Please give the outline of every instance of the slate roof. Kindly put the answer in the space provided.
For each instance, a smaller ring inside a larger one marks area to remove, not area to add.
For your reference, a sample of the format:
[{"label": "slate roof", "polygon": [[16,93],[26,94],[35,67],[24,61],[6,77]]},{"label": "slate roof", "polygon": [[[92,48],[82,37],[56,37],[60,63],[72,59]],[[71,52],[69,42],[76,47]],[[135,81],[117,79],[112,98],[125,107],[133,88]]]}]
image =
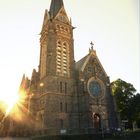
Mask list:
[{"label": "slate roof", "polygon": [[55,17],[61,8],[64,4],[63,5],[63,0],[52,0],[51,3],[49,13],[50,11],[50,17],[53,18]]},{"label": "slate roof", "polygon": [[76,61],[76,65],[75,65],[77,70],[80,70],[84,64],[87,59],[89,55],[90,54],[87,55],[81,59],[77,62]]},{"label": "slate roof", "polygon": [[84,71],[85,66],[86,66],[89,61],[90,58],[92,57],[96,58],[96,60],[102,69],[106,76],[107,76],[107,75],[103,67],[98,58],[96,54],[96,51],[94,50],[90,50],[89,54],[88,54],[77,62],[76,62],[75,66],[76,70],[80,71]]}]

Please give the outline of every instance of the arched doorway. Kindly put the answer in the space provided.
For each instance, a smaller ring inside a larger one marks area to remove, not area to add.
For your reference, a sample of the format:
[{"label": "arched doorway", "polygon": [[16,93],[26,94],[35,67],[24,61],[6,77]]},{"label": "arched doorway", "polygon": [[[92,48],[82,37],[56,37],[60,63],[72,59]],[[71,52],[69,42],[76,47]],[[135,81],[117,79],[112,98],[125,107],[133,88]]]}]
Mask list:
[{"label": "arched doorway", "polygon": [[99,131],[101,128],[101,118],[99,114],[98,113],[94,113],[93,116],[93,121],[95,130]]}]

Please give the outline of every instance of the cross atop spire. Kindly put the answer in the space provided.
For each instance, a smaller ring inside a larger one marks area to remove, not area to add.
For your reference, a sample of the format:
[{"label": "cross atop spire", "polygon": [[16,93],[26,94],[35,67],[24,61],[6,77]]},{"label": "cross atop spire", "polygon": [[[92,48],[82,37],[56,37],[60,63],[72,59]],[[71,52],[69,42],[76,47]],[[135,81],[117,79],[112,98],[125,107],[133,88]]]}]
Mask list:
[{"label": "cross atop spire", "polygon": [[96,52],[93,47],[94,47],[94,43],[92,41],[90,42],[91,48],[89,48],[89,53],[92,54],[96,55]]},{"label": "cross atop spire", "polygon": [[51,0],[50,11],[49,10],[51,18],[54,18],[64,4],[63,5],[63,0]]},{"label": "cross atop spire", "polygon": [[93,50],[94,43],[91,41],[90,46],[91,44],[91,50]]}]

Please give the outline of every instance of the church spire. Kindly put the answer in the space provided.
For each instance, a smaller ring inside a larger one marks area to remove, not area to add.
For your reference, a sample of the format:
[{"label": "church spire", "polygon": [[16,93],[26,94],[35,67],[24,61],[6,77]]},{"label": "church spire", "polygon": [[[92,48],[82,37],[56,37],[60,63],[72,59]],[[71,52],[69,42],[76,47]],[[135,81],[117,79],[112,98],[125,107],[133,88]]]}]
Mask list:
[{"label": "church spire", "polygon": [[49,10],[50,14],[50,17],[53,18],[55,17],[63,5],[63,0],[51,0],[50,11]]}]

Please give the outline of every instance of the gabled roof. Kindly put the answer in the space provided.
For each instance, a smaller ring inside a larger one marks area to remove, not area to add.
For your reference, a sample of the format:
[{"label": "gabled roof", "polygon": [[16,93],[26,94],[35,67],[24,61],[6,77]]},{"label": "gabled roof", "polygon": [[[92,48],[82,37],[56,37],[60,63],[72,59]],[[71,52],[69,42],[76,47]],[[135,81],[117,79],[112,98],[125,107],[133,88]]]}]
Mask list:
[{"label": "gabled roof", "polygon": [[50,11],[50,17],[53,18],[56,16],[59,11],[63,6],[64,4],[63,5],[63,0],[52,0],[51,3],[49,13]]},{"label": "gabled roof", "polygon": [[76,63],[76,70],[81,71],[83,72],[91,57],[97,58],[96,59],[97,61],[100,66],[106,75],[107,77],[107,75],[103,67],[102,66],[102,65],[99,60],[96,54],[96,51],[94,50],[90,50],[88,55],[87,55],[81,59],[77,62]]},{"label": "gabled roof", "polygon": [[87,55],[81,59],[77,62],[76,63],[76,68],[77,70],[81,70],[82,67],[85,62],[89,56],[89,54]]}]

